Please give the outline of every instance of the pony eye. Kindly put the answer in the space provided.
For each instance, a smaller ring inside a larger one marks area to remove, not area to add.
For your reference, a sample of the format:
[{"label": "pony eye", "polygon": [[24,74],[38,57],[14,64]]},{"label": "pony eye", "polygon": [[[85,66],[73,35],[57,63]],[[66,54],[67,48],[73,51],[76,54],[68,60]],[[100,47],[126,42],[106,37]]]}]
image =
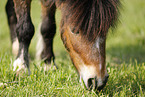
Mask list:
[{"label": "pony eye", "polygon": [[71,29],[71,32],[74,34],[79,34],[79,33],[78,29],[77,31],[75,27]]}]

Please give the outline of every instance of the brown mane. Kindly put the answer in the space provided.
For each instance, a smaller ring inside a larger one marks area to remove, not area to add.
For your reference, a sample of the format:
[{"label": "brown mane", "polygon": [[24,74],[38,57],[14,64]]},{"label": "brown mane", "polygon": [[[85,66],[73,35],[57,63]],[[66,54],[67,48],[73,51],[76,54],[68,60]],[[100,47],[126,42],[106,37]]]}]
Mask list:
[{"label": "brown mane", "polygon": [[63,4],[62,15],[64,23],[66,23],[68,25],[73,25],[74,33],[76,33],[81,30],[80,34],[84,36],[89,40],[93,40],[99,35],[103,35],[107,34],[108,30],[111,27],[109,26],[114,26],[115,23],[114,23],[117,18],[118,8],[118,4],[120,4],[119,0],[56,0],[56,1],[59,5]]}]

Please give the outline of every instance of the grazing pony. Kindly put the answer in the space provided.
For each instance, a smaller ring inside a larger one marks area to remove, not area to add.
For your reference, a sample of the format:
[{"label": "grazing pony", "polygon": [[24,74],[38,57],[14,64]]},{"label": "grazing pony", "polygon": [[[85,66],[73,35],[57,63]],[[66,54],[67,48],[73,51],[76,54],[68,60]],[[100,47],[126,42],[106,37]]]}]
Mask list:
[{"label": "grazing pony", "polygon": [[[61,9],[62,17],[60,26],[61,38],[70,56],[73,63],[77,70],[80,77],[80,82],[82,79],[87,89],[96,89],[101,90],[105,85],[109,76],[106,69],[105,62],[106,57],[105,50],[106,38],[108,30],[112,25],[113,27],[117,18],[119,0],[41,0],[42,13],[42,21],[40,30],[42,38],[41,44],[44,46],[37,46],[41,49],[40,56],[45,62],[47,67],[49,66],[52,58],[54,62],[55,57],[53,51],[53,39],[56,32],[55,14],[56,8]],[[34,34],[34,27],[30,15],[30,10],[31,0],[8,0],[6,7],[7,16],[10,30],[11,34],[12,48],[13,53],[17,55],[16,59],[13,64],[14,68],[13,70],[18,72],[23,69],[27,68],[30,75],[28,53],[28,49],[32,38]]]}]

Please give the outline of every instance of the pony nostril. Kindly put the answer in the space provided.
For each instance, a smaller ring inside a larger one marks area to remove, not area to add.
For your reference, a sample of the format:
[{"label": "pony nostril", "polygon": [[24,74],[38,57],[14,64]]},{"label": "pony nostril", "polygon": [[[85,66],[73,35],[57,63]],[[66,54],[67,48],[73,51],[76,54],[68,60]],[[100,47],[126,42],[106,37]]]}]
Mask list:
[{"label": "pony nostril", "polygon": [[88,89],[90,90],[92,87],[92,78],[89,78],[88,81]]},{"label": "pony nostril", "polygon": [[108,80],[109,76],[108,74],[106,77],[105,75],[104,81],[100,79],[100,80],[95,77],[96,78],[89,78],[86,82],[86,84],[85,84],[88,90],[92,90],[92,89],[96,90],[96,89],[100,91],[101,90],[104,88]]},{"label": "pony nostril", "polygon": [[96,78],[89,78],[88,81],[88,90],[96,89],[97,85],[96,87],[97,83]]}]

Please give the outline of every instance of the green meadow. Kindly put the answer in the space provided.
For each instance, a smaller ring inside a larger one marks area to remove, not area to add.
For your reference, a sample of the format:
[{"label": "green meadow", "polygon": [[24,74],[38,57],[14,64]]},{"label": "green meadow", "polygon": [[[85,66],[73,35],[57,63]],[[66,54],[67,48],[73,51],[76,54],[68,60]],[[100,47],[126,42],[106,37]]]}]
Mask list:
[{"label": "green meadow", "polygon": [[86,89],[79,83],[79,79],[76,71],[71,61],[67,52],[64,47],[62,42],[60,38],[59,27],[61,16],[60,10],[57,10],[56,14],[57,28],[57,33],[54,40],[54,50],[56,58],[56,63],[58,67],[58,70],[51,69],[47,72],[44,72],[43,67],[43,62],[38,62],[35,58],[35,52],[36,52],[35,48],[37,43],[40,23],[41,21],[41,9],[39,0],[32,0],[32,4],[31,13],[33,23],[35,26],[35,34],[31,42],[29,50],[31,59],[30,63],[31,71],[31,75],[29,76],[25,72],[20,74],[15,78],[15,72],[13,72],[13,63],[15,58],[12,54],[11,50],[11,46],[9,30],[7,19],[5,11],[6,0],[0,0],[0,97],[37,97],[42,96],[50,97],[48,96],[69,97],[67,96],[74,97],[94,97],[99,96],[97,97],[103,96],[112,97],[129,97],[134,96],[145,97],[145,0],[121,0],[122,6],[120,9],[120,13],[118,25],[115,29],[109,31],[107,39],[106,48],[106,60],[107,70],[110,76],[106,86],[102,91],[98,92],[94,91],[95,90],[89,91]]}]

